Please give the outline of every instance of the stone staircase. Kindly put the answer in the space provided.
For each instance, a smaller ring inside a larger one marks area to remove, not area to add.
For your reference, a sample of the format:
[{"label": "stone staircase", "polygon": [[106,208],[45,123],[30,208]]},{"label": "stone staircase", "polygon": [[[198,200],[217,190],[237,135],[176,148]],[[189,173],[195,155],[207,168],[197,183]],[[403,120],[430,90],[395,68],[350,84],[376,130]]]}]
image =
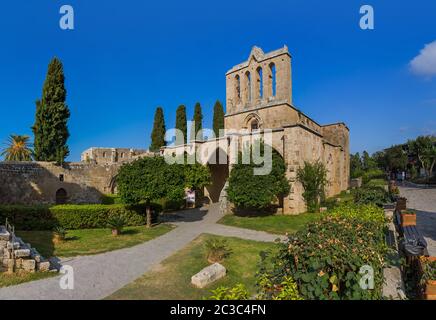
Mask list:
[{"label": "stone staircase", "polygon": [[5,226],[0,225],[0,272],[4,272],[13,273],[19,271],[29,272],[42,271],[49,271],[51,266],[50,262],[42,257],[35,248],[32,248],[30,244],[24,242],[20,237],[15,237],[14,228],[6,222]]}]

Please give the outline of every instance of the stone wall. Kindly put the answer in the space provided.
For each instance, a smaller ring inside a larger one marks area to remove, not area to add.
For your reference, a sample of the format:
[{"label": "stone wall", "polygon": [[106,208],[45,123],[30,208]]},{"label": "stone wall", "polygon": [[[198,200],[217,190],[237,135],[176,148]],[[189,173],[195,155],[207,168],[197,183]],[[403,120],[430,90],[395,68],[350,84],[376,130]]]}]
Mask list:
[{"label": "stone wall", "polygon": [[121,163],[130,161],[140,156],[148,155],[150,154],[147,150],[126,148],[97,148],[93,147],[86,150],[81,154],[81,162],[100,164],[106,165],[109,164]]},{"label": "stone wall", "polygon": [[116,192],[116,187],[115,177],[121,164],[103,165],[80,163],[67,163],[62,166],[58,166],[53,163],[41,162],[0,162],[0,204],[55,204],[58,196],[58,202],[74,203],[78,204],[85,203],[101,203],[101,195]]}]

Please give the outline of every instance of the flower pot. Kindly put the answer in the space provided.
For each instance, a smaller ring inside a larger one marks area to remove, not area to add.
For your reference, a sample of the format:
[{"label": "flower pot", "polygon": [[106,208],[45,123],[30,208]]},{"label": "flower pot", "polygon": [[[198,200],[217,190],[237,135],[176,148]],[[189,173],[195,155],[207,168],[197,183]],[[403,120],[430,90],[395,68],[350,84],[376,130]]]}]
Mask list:
[{"label": "flower pot", "polygon": [[425,284],[424,293],[424,299],[429,300],[436,300],[436,280],[427,280]]},{"label": "flower pot", "polygon": [[406,210],[407,208],[407,199],[405,198],[398,198],[396,204],[396,210],[400,211],[402,210]]},{"label": "flower pot", "polygon": [[411,226],[415,226],[416,224],[416,214],[413,214],[401,213],[401,223],[402,227]]},{"label": "flower pot", "polygon": [[[432,279],[433,280],[426,280],[424,284],[422,284],[422,295],[423,299],[428,300],[436,300],[436,280]],[[424,256],[419,258],[419,271],[422,277],[424,270],[423,264],[429,261],[429,262],[436,261],[436,257],[424,257]]]}]

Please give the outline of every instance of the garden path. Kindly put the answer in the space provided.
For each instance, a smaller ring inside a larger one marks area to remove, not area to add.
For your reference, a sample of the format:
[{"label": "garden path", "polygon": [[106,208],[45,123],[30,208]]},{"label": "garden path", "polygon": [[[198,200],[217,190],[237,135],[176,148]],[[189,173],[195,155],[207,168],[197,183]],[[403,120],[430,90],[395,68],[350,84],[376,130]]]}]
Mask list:
[{"label": "garden path", "polygon": [[408,202],[408,208],[416,210],[417,214],[417,227],[428,243],[428,251],[431,256],[436,256],[436,188],[423,187],[405,183],[407,184],[399,187],[401,195],[407,198]]},{"label": "garden path", "polygon": [[258,241],[271,242],[278,238],[284,239],[284,237],[263,232],[221,225],[216,223],[221,217],[218,204],[214,204],[205,209],[196,209],[164,215],[164,221],[178,225],[175,229],[159,237],[144,243],[132,247],[91,256],[83,256],[66,259],[61,261],[61,265],[68,265],[73,268],[74,282],[74,289],[61,289],[59,280],[67,275],[62,275],[0,289],[0,300],[11,299],[33,299],[55,300],[72,299],[76,300],[89,299],[101,299],[111,294],[136,279],[185,246],[201,234],[206,233],[243,238]]}]

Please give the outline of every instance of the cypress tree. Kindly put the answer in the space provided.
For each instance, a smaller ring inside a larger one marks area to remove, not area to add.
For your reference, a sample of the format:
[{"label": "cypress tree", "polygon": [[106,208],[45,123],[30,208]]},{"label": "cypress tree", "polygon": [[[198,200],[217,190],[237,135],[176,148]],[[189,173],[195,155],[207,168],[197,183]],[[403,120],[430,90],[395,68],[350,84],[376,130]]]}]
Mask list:
[{"label": "cypress tree", "polygon": [[[202,130],[202,122],[203,118],[202,113],[201,106],[199,102],[198,101],[195,105],[194,110],[193,122],[193,126],[191,129],[191,141],[193,141],[197,139],[197,135],[200,130]],[[202,139],[203,141],[203,137],[199,137],[200,142]]]},{"label": "cypress tree", "polygon": [[53,58],[49,64],[47,73],[42,92],[42,98],[36,102],[36,109],[35,122],[32,128],[34,135],[34,148],[35,160],[40,161],[55,161],[59,164],[62,164],[69,153],[69,149],[66,143],[69,136],[67,124],[70,114],[68,107],[65,102],[66,98],[65,80],[62,63],[58,58]]},{"label": "cypress tree", "polygon": [[150,151],[157,152],[161,149],[160,148],[166,145],[165,138],[166,127],[165,126],[163,110],[161,107],[158,107],[155,112],[153,130],[151,136],[151,140]]},{"label": "cypress tree", "polygon": [[187,141],[187,125],[186,108],[184,105],[180,105],[177,109],[176,114],[176,123],[175,128],[180,130],[183,134],[183,143],[186,143]]},{"label": "cypress tree", "polygon": [[215,136],[218,137],[220,136],[220,129],[224,129],[224,112],[223,107],[220,101],[218,100],[217,100],[214,106],[213,126],[213,129],[215,133]]}]

